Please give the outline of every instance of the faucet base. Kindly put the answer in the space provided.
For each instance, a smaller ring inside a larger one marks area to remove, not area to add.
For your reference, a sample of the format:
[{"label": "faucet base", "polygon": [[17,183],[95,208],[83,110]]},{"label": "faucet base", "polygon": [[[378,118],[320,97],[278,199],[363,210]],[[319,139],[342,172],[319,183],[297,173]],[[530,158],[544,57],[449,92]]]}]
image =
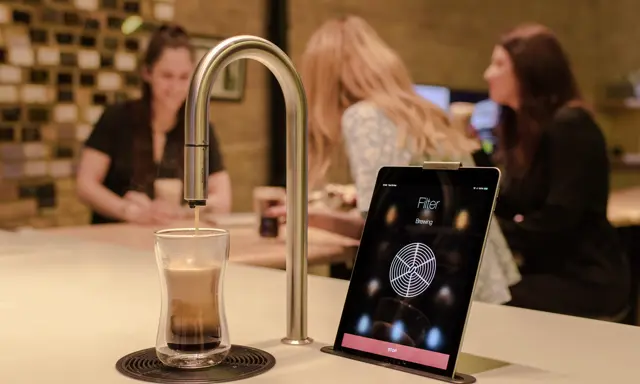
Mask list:
[{"label": "faucet base", "polygon": [[300,339],[294,339],[284,338],[280,341],[284,344],[291,345],[307,345],[313,343],[313,339],[309,337],[307,337],[307,338],[299,340]]}]

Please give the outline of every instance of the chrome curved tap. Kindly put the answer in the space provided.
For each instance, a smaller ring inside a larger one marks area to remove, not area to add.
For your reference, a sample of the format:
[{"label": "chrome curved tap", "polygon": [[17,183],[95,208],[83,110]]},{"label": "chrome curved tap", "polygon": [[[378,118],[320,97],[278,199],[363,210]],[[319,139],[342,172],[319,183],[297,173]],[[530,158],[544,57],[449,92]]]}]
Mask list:
[{"label": "chrome curved tap", "polygon": [[186,104],[184,197],[191,207],[206,205],[209,146],[209,112],[210,94],[214,81],[225,67],[233,61],[241,59],[253,59],[268,67],[277,79],[283,91],[286,106],[287,122],[287,248],[286,266],[287,280],[287,335],[282,341],[287,344],[298,345],[311,343],[312,339],[307,336],[307,223],[308,219],[307,148],[307,106],[305,93],[300,77],[288,56],[274,44],[264,39],[253,36],[236,36],[223,41],[207,53],[198,64],[192,77]]}]

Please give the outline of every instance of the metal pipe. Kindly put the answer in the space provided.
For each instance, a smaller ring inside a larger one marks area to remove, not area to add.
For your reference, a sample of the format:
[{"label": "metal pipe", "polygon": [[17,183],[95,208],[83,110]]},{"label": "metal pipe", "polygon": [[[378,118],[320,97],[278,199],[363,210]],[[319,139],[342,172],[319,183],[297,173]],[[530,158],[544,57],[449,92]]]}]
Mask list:
[{"label": "metal pipe", "polygon": [[299,345],[312,343],[312,339],[307,336],[307,228],[308,214],[307,209],[308,197],[307,162],[307,106],[305,93],[301,79],[288,56],[274,44],[264,39],[253,36],[236,36],[223,41],[207,53],[198,64],[192,77],[186,104],[184,196],[190,207],[206,205],[209,147],[209,107],[211,90],[215,80],[224,68],[233,61],[241,59],[254,59],[269,68],[279,82],[284,95],[287,119],[287,200],[287,243],[286,247],[287,303],[287,334],[281,341],[286,344]]}]

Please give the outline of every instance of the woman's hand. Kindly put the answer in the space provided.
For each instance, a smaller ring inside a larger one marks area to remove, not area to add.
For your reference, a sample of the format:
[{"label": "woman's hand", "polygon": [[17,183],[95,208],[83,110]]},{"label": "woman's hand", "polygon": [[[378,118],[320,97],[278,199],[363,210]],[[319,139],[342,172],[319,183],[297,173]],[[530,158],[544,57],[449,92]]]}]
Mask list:
[{"label": "woman's hand", "polygon": [[482,141],[476,129],[472,125],[468,125],[468,126],[464,133],[464,140],[463,138],[465,149],[469,152],[474,152],[482,148]]},{"label": "woman's hand", "polygon": [[126,201],[137,205],[143,208],[148,208],[152,205],[152,200],[145,194],[140,192],[134,191],[129,191],[122,197]]},{"label": "woman's hand", "polygon": [[[327,231],[339,234],[343,236],[359,240],[364,223],[364,221],[361,216],[353,211],[347,212],[332,210],[320,204],[310,204],[308,208],[308,223],[309,227],[319,228]],[[286,219],[286,205],[279,205],[270,208],[265,211],[265,215],[280,218],[283,223]]]},{"label": "woman's hand", "polygon": [[152,216],[156,222],[164,224],[172,221],[176,221],[185,218],[185,212],[180,205],[174,204],[169,203],[163,200],[155,199],[151,204],[151,208]]},{"label": "woman's hand", "polygon": [[145,225],[153,224],[154,220],[151,210],[140,205],[140,204],[130,201],[126,201],[123,216],[124,221],[131,223]]},{"label": "woman's hand", "polygon": [[[268,208],[264,211],[263,216],[268,217],[274,217],[279,218],[281,223],[286,222],[287,211],[285,203],[279,205],[273,206]],[[322,215],[320,214],[331,212],[331,210],[318,204],[309,204],[308,209],[308,215],[310,219],[317,215]]]},{"label": "woman's hand", "polygon": [[278,205],[270,207],[266,209],[263,215],[267,217],[269,217],[286,218],[286,214],[287,212],[285,203],[281,205]]},{"label": "woman's hand", "polygon": [[174,216],[172,208],[164,202],[159,200],[153,201],[144,193],[133,191],[129,191],[122,197],[125,201],[124,215],[124,220],[131,223],[144,225],[157,224],[164,224],[170,221]]}]

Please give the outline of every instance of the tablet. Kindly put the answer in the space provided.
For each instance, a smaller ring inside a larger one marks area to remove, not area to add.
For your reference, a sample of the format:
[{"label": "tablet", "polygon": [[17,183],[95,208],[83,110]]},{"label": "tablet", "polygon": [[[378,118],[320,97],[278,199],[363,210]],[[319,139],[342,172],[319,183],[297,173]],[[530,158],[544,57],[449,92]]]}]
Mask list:
[{"label": "tablet", "polygon": [[424,169],[420,167],[384,167],[379,171],[367,216],[333,350],[349,356],[446,377],[453,378],[468,315],[473,291],[496,198],[500,175],[498,168],[466,168],[457,166],[452,169]]}]

